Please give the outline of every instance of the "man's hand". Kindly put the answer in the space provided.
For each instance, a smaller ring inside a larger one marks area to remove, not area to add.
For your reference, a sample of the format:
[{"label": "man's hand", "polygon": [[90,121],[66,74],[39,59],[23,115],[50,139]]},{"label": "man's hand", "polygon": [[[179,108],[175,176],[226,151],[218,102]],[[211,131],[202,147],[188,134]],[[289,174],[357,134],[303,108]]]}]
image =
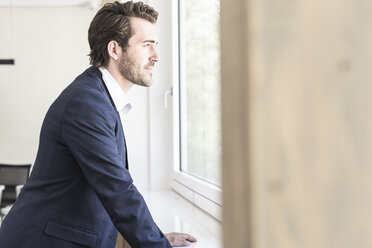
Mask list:
[{"label": "man's hand", "polygon": [[188,234],[183,233],[179,233],[171,232],[173,233],[169,233],[165,234],[166,237],[172,246],[172,247],[189,246],[190,244],[190,242],[195,242],[198,240],[192,236]]}]

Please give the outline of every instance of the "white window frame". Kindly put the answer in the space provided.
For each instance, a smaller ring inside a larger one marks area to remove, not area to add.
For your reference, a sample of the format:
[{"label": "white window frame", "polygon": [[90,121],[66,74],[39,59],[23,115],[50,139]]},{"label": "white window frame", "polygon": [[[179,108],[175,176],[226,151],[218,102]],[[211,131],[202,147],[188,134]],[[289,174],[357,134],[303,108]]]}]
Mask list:
[{"label": "white window frame", "polygon": [[[178,15],[182,13],[178,9],[182,7],[182,0],[173,1],[172,12],[172,39],[173,69],[172,67],[173,75],[173,153],[174,163],[173,174],[171,183],[171,187],[185,198],[217,219],[222,221],[222,188],[216,186],[198,178],[181,171],[180,132],[180,91],[179,82],[183,80],[179,75],[185,75],[185,73],[180,73],[185,70],[180,66],[180,53],[182,54],[184,49],[181,42],[179,29],[182,23],[180,23],[182,18]],[[186,162],[186,158],[183,158],[184,162]]]}]

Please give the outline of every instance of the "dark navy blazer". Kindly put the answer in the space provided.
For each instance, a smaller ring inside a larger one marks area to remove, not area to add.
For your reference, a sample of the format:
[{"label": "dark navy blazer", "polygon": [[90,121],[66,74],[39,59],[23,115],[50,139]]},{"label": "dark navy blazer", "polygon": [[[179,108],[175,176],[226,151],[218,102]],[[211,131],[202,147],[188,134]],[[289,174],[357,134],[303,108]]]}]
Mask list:
[{"label": "dark navy blazer", "polygon": [[127,169],[126,150],[123,130],[119,115],[103,81],[99,69],[91,67],[75,79],[61,94],[51,106],[47,113],[42,126],[37,157],[29,181],[24,187],[16,202],[2,224],[0,230],[0,248],[76,248],[80,247],[111,248],[115,247],[118,230],[133,248],[167,248],[172,247],[163,234],[155,224],[145,203],[143,198],[134,186],[130,175]]}]

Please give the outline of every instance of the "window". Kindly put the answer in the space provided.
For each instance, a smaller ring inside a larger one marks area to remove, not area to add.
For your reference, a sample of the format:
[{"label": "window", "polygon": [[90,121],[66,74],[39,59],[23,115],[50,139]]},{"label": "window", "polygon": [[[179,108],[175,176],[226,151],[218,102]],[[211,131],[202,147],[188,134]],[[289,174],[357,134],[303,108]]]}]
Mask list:
[{"label": "window", "polygon": [[221,169],[220,161],[221,153],[221,141],[220,134],[221,130],[220,119],[220,54],[219,31],[219,0],[183,0],[180,6],[180,17],[182,18],[180,28],[180,46],[181,44],[180,63],[181,67],[180,74],[180,134],[181,140],[180,144],[181,166],[182,171],[218,186],[221,186],[221,177],[220,173]]},{"label": "window", "polygon": [[179,0],[178,11],[178,45],[179,77],[174,88],[178,90],[175,95],[179,101],[176,123],[178,139],[177,143],[179,156],[176,180],[187,187],[195,193],[221,206],[220,194],[222,185],[221,180],[221,126],[220,115],[221,111],[220,90],[220,39],[219,34],[220,0]]}]

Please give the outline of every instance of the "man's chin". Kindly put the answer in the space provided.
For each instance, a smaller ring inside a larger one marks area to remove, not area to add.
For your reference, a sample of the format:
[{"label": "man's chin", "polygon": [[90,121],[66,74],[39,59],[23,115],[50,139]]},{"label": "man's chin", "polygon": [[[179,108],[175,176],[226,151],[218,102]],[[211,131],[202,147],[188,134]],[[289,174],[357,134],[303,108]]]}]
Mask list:
[{"label": "man's chin", "polygon": [[150,87],[152,85],[153,81],[151,75],[147,80],[143,80],[142,82],[143,84],[142,85],[146,87]]},{"label": "man's chin", "polygon": [[149,81],[136,82],[133,84],[139,85],[137,86],[150,87],[152,85],[153,81],[151,81],[153,80]]}]

